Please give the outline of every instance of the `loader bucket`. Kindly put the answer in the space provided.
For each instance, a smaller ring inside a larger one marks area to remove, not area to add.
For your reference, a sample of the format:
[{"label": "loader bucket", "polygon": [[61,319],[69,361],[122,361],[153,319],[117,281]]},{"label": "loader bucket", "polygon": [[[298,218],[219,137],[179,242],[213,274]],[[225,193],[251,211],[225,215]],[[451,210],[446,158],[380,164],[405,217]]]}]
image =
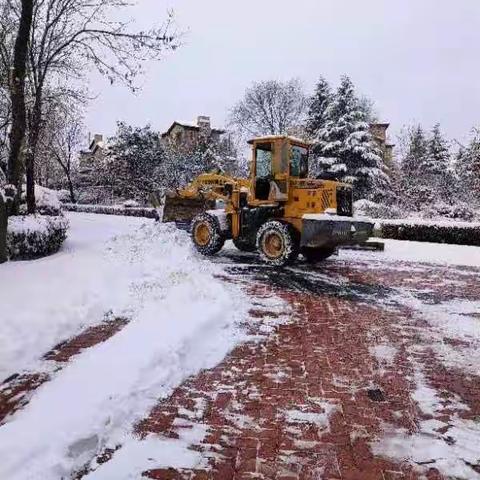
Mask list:
[{"label": "loader bucket", "polygon": [[169,193],[164,197],[163,214],[162,222],[175,222],[179,228],[188,229],[193,218],[197,215],[207,210],[215,208],[215,202],[210,200],[200,199],[193,199],[183,198],[173,193]]}]

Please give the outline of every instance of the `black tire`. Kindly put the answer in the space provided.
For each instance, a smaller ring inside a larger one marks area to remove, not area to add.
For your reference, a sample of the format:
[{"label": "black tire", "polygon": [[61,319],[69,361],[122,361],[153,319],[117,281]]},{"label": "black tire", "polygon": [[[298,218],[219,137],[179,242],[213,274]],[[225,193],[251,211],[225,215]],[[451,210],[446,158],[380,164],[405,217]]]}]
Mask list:
[{"label": "black tire", "polygon": [[225,241],[225,236],[222,232],[217,218],[207,213],[203,213],[196,216],[191,223],[191,235],[192,241],[197,251],[206,256],[210,256],[214,255],[220,251],[224,245]]},{"label": "black tire", "polygon": [[296,259],[299,253],[299,235],[292,225],[276,220],[271,220],[263,224],[257,232],[257,246],[261,259],[266,263],[273,266],[283,266],[292,264]]},{"label": "black tire", "polygon": [[243,252],[252,252],[256,251],[256,245],[243,239],[238,238],[236,239],[232,239],[233,243],[237,249]]},{"label": "black tire", "polygon": [[308,263],[314,264],[322,261],[326,259],[335,253],[335,248],[313,248],[305,247],[300,251],[305,258]]}]

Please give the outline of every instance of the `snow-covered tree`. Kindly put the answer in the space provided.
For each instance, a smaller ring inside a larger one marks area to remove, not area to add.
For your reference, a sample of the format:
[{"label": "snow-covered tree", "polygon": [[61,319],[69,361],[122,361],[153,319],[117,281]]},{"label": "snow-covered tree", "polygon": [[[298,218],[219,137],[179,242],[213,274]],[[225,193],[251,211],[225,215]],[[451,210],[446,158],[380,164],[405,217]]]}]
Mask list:
[{"label": "snow-covered tree", "polygon": [[424,172],[429,175],[442,176],[449,167],[450,159],[450,155],[449,142],[444,138],[440,128],[440,124],[438,123],[432,128],[431,136],[428,142],[428,154],[422,166],[424,168]]},{"label": "snow-covered tree", "polygon": [[158,188],[160,167],[167,155],[157,132],[153,131],[149,125],[142,128],[130,126],[120,121],[117,125],[117,131],[115,136],[109,140],[109,147],[104,160],[100,166],[97,177],[100,186],[111,188],[114,195],[123,198],[134,199],[145,202],[149,193]]},{"label": "snow-covered tree", "polygon": [[355,198],[367,198],[377,200],[388,198],[390,191],[390,180],[381,153],[370,132],[365,112],[356,95],[352,81],[347,76],[343,76],[338,89],[324,113],[324,126],[317,131],[317,142],[313,150],[314,156],[313,168],[315,173],[325,172],[336,175],[340,180],[354,184]]},{"label": "snow-covered tree", "polygon": [[315,87],[315,91],[309,102],[309,107],[307,116],[306,127],[305,129],[308,135],[315,137],[316,133],[322,128],[324,127],[325,121],[325,112],[332,100],[332,94],[330,86],[326,79],[322,76],[321,76]]},{"label": "snow-covered tree", "polygon": [[303,124],[307,103],[300,80],[293,79],[286,82],[274,80],[258,82],[246,90],[244,98],[237,103],[230,112],[229,123],[239,134],[253,136],[286,134],[298,130]]},{"label": "snow-covered tree", "polygon": [[463,195],[464,200],[476,206],[480,206],[480,131],[474,128],[472,137],[467,147],[460,149],[456,161],[456,170],[459,176],[460,183],[459,188]]}]

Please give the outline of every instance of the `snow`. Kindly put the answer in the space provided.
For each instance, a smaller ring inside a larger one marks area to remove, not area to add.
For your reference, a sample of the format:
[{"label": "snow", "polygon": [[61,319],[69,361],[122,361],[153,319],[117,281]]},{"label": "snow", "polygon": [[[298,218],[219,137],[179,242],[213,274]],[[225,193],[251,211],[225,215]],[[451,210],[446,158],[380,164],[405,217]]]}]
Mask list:
[{"label": "snow", "polygon": [[384,262],[397,262],[401,261],[463,266],[480,267],[480,247],[445,244],[422,242],[405,241],[385,239],[380,239],[381,242],[385,244],[385,252],[367,252],[344,250],[340,250],[339,257],[347,260],[351,258],[370,260],[375,259]]},{"label": "snow", "polygon": [[304,214],[302,218],[305,220],[331,221],[340,222],[370,222],[370,219],[363,217],[357,217],[359,216],[352,217],[348,216],[334,215],[322,213],[318,214],[317,212],[313,214]]},{"label": "snow", "polygon": [[206,429],[199,425],[195,425],[192,429],[181,429],[178,439],[164,439],[152,436],[148,437],[144,440],[131,439],[110,461],[102,465],[92,473],[84,477],[90,480],[128,480],[134,478],[140,478],[142,473],[150,468],[160,468],[164,467],[181,469],[182,468],[206,468],[205,461],[200,453],[192,450],[187,447],[201,442],[205,435]]},{"label": "snow", "polygon": [[323,409],[322,413],[300,410],[296,409],[288,410],[284,412],[285,419],[288,424],[309,424],[314,425],[322,432],[328,432],[330,429],[330,425],[329,420],[332,414],[338,411],[338,405],[325,401],[321,401],[317,404]]},{"label": "snow", "polygon": [[70,336],[87,325],[101,322],[106,312],[131,319],[126,327],[107,341],[84,351],[36,391],[30,403],[0,428],[0,478],[19,479],[41,478],[45,480],[69,477],[104,449],[123,444],[126,450],[117,455],[111,466],[100,467],[92,478],[136,478],[136,472],[150,467],[151,458],[160,459],[182,451],[179,461],[189,466],[199,460],[195,453],[185,452],[190,439],[186,438],[159,452],[165,445],[159,440],[148,439],[143,442],[132,438],[132,426],[147,414],[159,399],[167,397],[178,384],[201,369],[214,367],[245,335],[238,325],[248,316],[249,302],[238,286],[213,278],[222,268],[194,253],[187,234],[169,226],[142,219],[81,214],[72,214],[70,239],[59,254],[39,261],[7,265],[0,270],[1,300],[4,316],[0,325],[0,363],[2,376],[38,365],[38,358],[57,342]]},{"label": "snow", "polygon": [[8,218],[8,232],[15,234],[22,234],[28,232],[37,232],[43,234],[48,233],[49,227],[50,217],[39,215],[20,215],[18,216],[12,216]]},{"label": "snow", "polygon": [[417,218],[411,218],[409,219],[377,219],[376,221],[381,224],[383,223],[387,224],[396,225],[407,225],[412,226],[419,225],[437,227],[452,227],[467,228],[476,229],[480,228],[480,223],[472,222],[459,221],[449,220],[425,220]]},{"label": "snow", "polygon": [[389,344],[381,343],[376,345],[369,347],[370,354],[376,358],[378,362],[381,366],[388,366],[393,365],[394,360],[397,353],[397,349]]},{"label": "snow", "polygon": [[104,316],[116,303],[117,293],[114,286],[119,272],[115,262],[109,260],[105,243],[116,235],[124,234],[138,228],[146,221],[142,219],[121,217],[112,217],[81,214],[66,215],[71,224],[69,235],[60,252],[55,255],[39,260],[23,262],[10,262],[0,266],[0,303],[2,307],[2,320],[0,324],[0,379],[34,366],[38,358],[59,342],[73,335],[85,327],[102,321]]},{"label": "snow", "polygon": [[[384,436],[371,444],[373,454],[384,456],[393,460],[411,463],[418,472],[427,472],[429,468],[436,468],[444,477],[468,480],[480,480],[480,475],[467,464],[476,465],[479,459],[478,440],[480,433],[480,424],[474,421],[462,419],[455,415],[447,424],[437,419],[424,420],[420,422],[418,432],[410,435],[405,429],[396,429],[388,425],[384,425]],[[428,385],[421,371],[418,366],[415,375],[416,388],[411,398],[416,401],[421,411],[425,414],[433,417],[442,415],[442,411],[445,408],[435,389]],[[454,404],[456,409],[469,409],[461,404]],[[441,428],[444,433],[440,433]]]},{"label": "snow", "polygon": [[35,198],[38,209],[46,209],[56,211],[61,211],[61,203],[59,199],[56,191],[43,187],[39,185],[35,185]]}]

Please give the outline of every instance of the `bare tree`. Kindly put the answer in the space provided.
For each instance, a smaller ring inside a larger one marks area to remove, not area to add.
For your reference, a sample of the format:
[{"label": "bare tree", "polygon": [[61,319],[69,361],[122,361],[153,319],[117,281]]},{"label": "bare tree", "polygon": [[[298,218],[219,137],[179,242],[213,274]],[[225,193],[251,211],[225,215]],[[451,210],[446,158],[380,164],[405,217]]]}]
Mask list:
[{"label": "bare tree", "polygon": [[24,146],[26,129],[25,82],[27,64],[28,46],[32,22],[34,0],[21,0],[21,7],[18,28],[16,35],[13,58],[12,77],[10,81],[10,91],[12,118],[9,142],[9,155],[8,164],[9,182],[17,188],[15,199],[12,205],[12,213],[17,213],[21,193],[22,157]]},{"label": "bare tree", "polygon": [[0,0],[0,168],[5,176],[7,169],[8,146],[8,134],[11,122],[10,83],[10,74],[13,61],[13,43],[15,36],[15,25],[17,16],[13,14],[13,10],[10,4],[10,0]]},{"label": "bare tree", "polygon": [[286,82],[282,82],[273,80],[254,83],[252,87],[246,90],[244,98],[231,109],[229,124],[241,133],[254,136],[265,135],[274,135],[292,133],[300,128],[303,123],[307,108],[307,100],[299,80],[294,79]]},{"label": "bare tree", "polygon": [[85,132],[82,113],[74,102],[57,102],[51,106],[48,112],[47,121],[42,130],[42,135],[38,147],[37,157],[42,157],[38,167],[42,166],[46,171],[44,176],[47,184],[56,171],[60,170],[61,176],[66,180],[56,178],[57,183],[66,184],[70,194],[70,199],[74,204],[76,200],[74,180],[74,175],[77,169],[77,155],[85,137]]},{"label": "bare tree", "polygon": [[[142,65],[146,60],[161,59],[166,50],[175,50],[179,44],[179,36],[174,30],[171,12],[163,25],[144,31],[133,31],[129,21],[112,20],[119,17],[119,13],[128,9],[133,4],[128,0],[30,0],[33,5],[31,30],[28,53],[29,94],[30,102],[28,106],[28,146],[25,157],[25,162],[27,181],[27,203],[30,214],[35,211],[34,183],[35,169],[35,157],[44,119],[45,91],[56,90],[61,84],[85,81],[84,73],[95,68],[111,82],[120,82],[135,91],[135,78],[142,73]],[[3,0],[9,4],[9,13],[19,14],[18,4],[21,0]]]}]

